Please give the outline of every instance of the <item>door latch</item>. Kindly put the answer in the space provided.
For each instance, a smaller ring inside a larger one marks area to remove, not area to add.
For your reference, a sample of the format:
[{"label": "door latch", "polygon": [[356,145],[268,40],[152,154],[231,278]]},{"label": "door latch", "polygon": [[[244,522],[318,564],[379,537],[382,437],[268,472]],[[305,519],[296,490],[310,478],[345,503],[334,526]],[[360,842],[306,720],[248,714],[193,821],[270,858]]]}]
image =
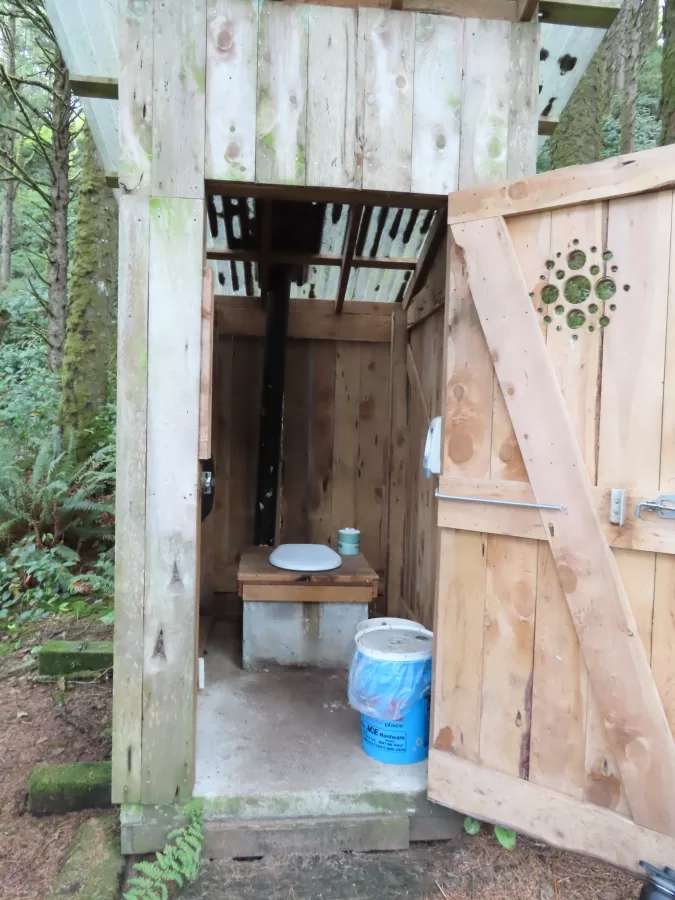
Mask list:
[{"label": "door latch", "polygon": [[621,526],[625,525],[626,493],[626,489],[611,489],[610,498],[609,519],[610,523]]},{"label": "door latch", "polygon": [[214,486],[214,473],[211,471],[203,471],[201,474],[201,488],[202,494],[207,496],[212,494]]},{"label": "door latch", "polygon": [[645,501],[638,504],[636,508],[636,517],[640,517],[643,509],[655,512],[662,518],[675,519],[675,494],[662,494],[654,501]]}]

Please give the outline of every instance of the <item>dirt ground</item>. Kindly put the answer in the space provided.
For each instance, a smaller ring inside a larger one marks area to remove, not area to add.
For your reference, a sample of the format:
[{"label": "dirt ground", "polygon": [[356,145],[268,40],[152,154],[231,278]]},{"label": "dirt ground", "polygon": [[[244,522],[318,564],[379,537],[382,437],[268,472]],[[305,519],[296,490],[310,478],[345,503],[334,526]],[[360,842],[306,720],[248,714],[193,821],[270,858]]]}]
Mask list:
[{"label": "dirt ground", "polygon": [[333,856],[291,856],[280,859],[267,857],[255,860],[213,861],[205,864],[200,880],[186,889],[180,900],[404,900],[564,900],[634,900],[642,887],[638,881],[607,866],[570,854],[556,851],[535,842],[519,838],[515,850],[509,852],[501,848],[488,827],[484,825],[481,834],[472,837],[465,835],[451,843],[415,844],[407,851],[387,853],[344,853]]},{"label": "dirt ground", "polygon": [[63,683],[41,684],[32,682],[36,669],[30,668],[31,658],[30,648],[52,638],[78,640],[110,639],[111,628],[100,624],[53,621],[23,636],[21,648],[0,658],[0,900],[42,900],[62,862],[78,826],[91,812],[52,817],[34,818],[26,809],[27,779],[37,764],[104,760],[110,757],[111,740],[110,733],[112,684],[109,677],[100,683],[69,684],[65,692]]},{"label": "dirt ground", "polygon": [[[638,897],[640,883],[606,866],[520,838],[513,853],[501,848],[486,825],[480,835],[448,844],[415,845],[403,853],[346,854],[330,857],[309,856],[206,864],[200,880],[186,891],[185,900],[201,898],[236,900],[421,900],[630,900]],[[0,657],[0,900],[42,900],[59,868],[80,823],[92,815],[91,811],[56,817],[33,818],[25,807],[28,776],[38,763],[96,761],[110,758],[111,681],[70,684],[66,692],[63,683],[36,684],[30,649],[53,637],[76,640],[110,639],[112,628],[96,624],[53,621],[24,636],[21,648]]]}]

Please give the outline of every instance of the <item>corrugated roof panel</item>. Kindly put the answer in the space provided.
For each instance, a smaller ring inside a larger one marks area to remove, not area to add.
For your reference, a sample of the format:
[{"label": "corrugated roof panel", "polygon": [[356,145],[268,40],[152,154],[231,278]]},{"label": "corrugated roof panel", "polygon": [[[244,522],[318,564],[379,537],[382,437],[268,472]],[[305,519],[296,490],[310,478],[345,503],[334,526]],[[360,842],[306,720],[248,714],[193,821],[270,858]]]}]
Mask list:
[{"label": "corrugated roof panel", "polygon": [[[390,207],[365,207],[355,255],[377,259],[398,258],[416,260],[423,244],[435,211]],[[210,201],[210,226],[207,230],[207,249],[226,250],[232,248],[259,249],[260,225],[255,214],[260,207],[253,198],[225,198],[215,195]],[[408,270],[365,268],[351,269],[346,296],[347,301],[394,302],[399,299],[410,276]],[[214,266],[217,273],[217,293],[242,296],[259,296],[257,264],[238,261],[218,261]],[[331,300],[336,298],[340,270],[338,266],[314,265],[304,269],[304,283],[292,285],[291,296],[295,298],[315,298]],[[350,205],[329,203],[325,207],[320,248],[322,254],[340,255],[343,250],[350,211]],[[216,224],[218,231],[214,238],[211,229]]]}]

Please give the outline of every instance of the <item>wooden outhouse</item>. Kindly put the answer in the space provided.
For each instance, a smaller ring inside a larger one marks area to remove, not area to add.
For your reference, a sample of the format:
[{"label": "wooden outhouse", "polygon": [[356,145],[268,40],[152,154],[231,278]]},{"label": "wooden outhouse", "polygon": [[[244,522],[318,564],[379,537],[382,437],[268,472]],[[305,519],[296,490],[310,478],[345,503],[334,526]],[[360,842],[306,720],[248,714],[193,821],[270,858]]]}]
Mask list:
[{"label": "wooden outhouse", "polygon": [[[675,151],[671,147],[535,177],[537,133],[549,133],[619,5],[611,0],[443,0],[309,6],[280,0],[119,0],[46,0],[48,11],[120,202],[118,442],[113,798],[121,807],[124,852],[157,850],[193,795],[203,800],[209,854],[250,857],[263,847],[388,849],[449,833],[451,808],[634,869],[640,859],[675,865],[674,504],[675,331],[672,233]],[[358,527],[368,574],[352,580],[374,612],[413,619],[435,630],[430,764],[391,769],[361,754],[356,713],[347,708],[343,675],[318,669],[242,673],[231,650],[240,638],[242,557],[263,532],[274,541],[329,544],[343,525]],[[429,423],[442,417],[441,477],[424,478],[422,459]],[[199,635],[200,604],[213,623],[209,638]],[[198,658],[205,659],[205,691],[198,692]]]}]

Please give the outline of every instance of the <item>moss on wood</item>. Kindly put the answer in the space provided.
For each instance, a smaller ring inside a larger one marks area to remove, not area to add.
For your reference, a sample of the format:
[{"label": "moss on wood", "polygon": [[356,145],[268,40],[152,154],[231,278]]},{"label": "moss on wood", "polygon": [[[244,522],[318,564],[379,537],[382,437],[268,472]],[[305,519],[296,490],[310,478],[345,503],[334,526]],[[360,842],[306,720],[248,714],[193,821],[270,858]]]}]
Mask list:
[{"label": "moss on wood", "polygon": [[666,0],[663,9],[663,15],[662,28],[663,32],[662,85],[661,111],[662,127],[661,141],[663,145],[675,143],[675,0]]},{"label": "moss on wood", "polygon": [[116,345],[116,327],[118,232],[117,205],[112,192],[107,186],[91,133],[87,127],[84,134],[83,163],[75,236],[71,283],[62,371],[62,397],[60,413],[61,424],[66,436],[73,441],[77,457],[84,460],[107,439],[108,424],[101,411],[114,397],[114,376]]},{"label": "moss on wood", "polygon": [[79,828],[69,850],[66,861],[47,895],[46,900],[54,900],[67,896],[76,900],[117,900],[124,868],[124,862],[120,848],[119,832],[114,816],[109,814],[85,821]]},{"label": "moss on wood", "polygon": [[113,642],[84,642],[58,641],[54,640],[44,644],[38,651],[38,670],[41,675],[70,675],[77,673],[101,671],[111,668],[113,664]]},{"label": "moss on wood", "polygon": [[38,766],[30,776],[28,784],[28,802],[30,811],[35,815],[62,814],[78,810],[94,808],[105,808],[111,806],[111,762],[106,762]]}]

